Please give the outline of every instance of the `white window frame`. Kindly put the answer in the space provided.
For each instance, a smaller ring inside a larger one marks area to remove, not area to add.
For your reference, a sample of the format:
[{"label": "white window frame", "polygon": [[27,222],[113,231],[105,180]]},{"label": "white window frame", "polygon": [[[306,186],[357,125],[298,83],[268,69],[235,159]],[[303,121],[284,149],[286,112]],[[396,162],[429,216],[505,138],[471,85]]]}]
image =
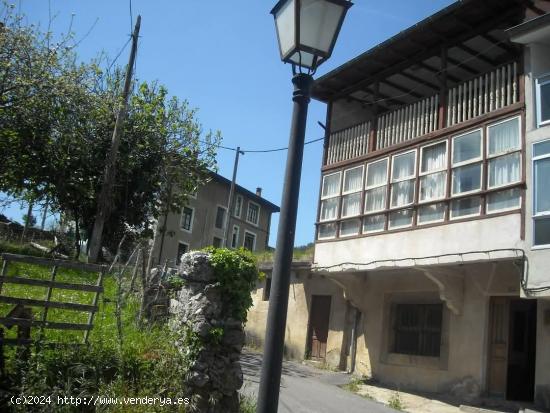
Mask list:
[{"label": "white window frame", "polygon": [[[330,222],[326,223],[320,223],[317,229],[317,239],[320,240],[334,239],[337,238],[337,234],[339,230],[339,227],[337,223],[335,222]],[[322,237],[320,234],[320,227],[323,225],[335,225],[336,227],[334,233],[334,235],[330,236]]]},{"label": "white window frame", "polygon": [[244,233],[242,246],[245,248],[244,246],[245,246],[246,235],[248,234],[253,236],[254,238],[252,252],[256,251],[257,235],[257,234],[251,231],[245,229]]},{"label": "white window frame", "polygon": [[[416,183],[413,183],[413,191],[412,202],[407,204],[399,205],[393,205],[392,200],[392,190],[393,184],[406,181],[413,181],[418,179],[416,171],[417,169],[417,159],[418,157],[417,152],[417,148],[404,152],[398,154],[392,155],[391,166],[391,176],[389,188],[390,204],[391,209],[397,208],[401,208],[405,209],[406,207],[415,203],[416,193]],[[394,180],[393,173],[394,159],[397,157],[408,154],[409,153],[414,153],[413,173],[407,177]],[[389,216],[388,218],[388,229],[389,227]],[[397,226],[392,228],[398,228]]]},{"label": "white window frame", "polygon": [[[484,128],[479,128],[451,137],[451,163],[450,167],[451,181],[451,189],[450,193],[451,197],[461,197],[464,195],[477,193],[482,191],[483,185],[483,181],[484,177],[483,170],[484,169],[483,164],[483,150]],[[453,170],[460,167],[465,166],[478,163],[481,165],[480,170],[480,185],[479,189],[454,194],[454,189]],[[480,157],[459,162],[455,164],[453,160],[454,158],[455,139],[456,139],[477,131],[480,131]]]},{"label": "white window frame", "polygon": [[[187,249],[186,248],[186,252],[189,252],[190,250],[190,245],[187,243],[182,241],[178,241],[178,247],[176,253],[177,254],[178,254],[179,250],[179,245],[185,245]],[[178,261],[179,257],[177,255],[175,259],[174,262],[177,266],[178,265]]]},{"label": "white window frame", "polygon": [[[219,230],[223,230],[225,226],[226,222],[227,218],[228,220],[227,213],[227,207],[222,205],[219,205],[218,203],[216,210],[216,214],[214,218],[214,228]],[[223,219],[221,228],[216,226],[217,216],[218,212],[218,208],[222,208],[224,211],[224,219]]]},{"label": "white window frame", "polygon": [[[358,218],[354,218],[350,219],[343,219],[339,224],[337,229],[339,238],[346,238],[356,236],[360,234],[361,233],[362,225],[362,220]],[[342,223],[346,222],[350,222],[348,221],[354,221],[358,222],[358,225],[357,232],[350,234],[343,235],[341,232],[342,227]]]},{"label": "white window frame", "polygon": [[385,222],[381,229],[375,230],[365,230],[365,224],[364,224],[366,220],[367,219],[372,216],[383,216],[385,221],[387,220],[386,214],[381,213],[383,214],[371,214],[362,218],[364,219],[361,221],[361,225],[360,230],[361,228],[361,234],[367,234],[380,233],[385,231],[384,226],[385,228]]},{"label": "white window frame", "polygon": [[[345,170],[343,175],[343,179],[341,183],[342,203],[342,211],[341,218],[348,218],[360,216],[362,208],[361,205],[361,193],[363,189],[365,174],[364,176],[365,170],[364,165],[359,165]],[[343,215],[343,207],[344,197],[348,195],[352,195],[354,194],[359,194],[360,199],[359,200],[359,209],[357,213],[352,215]],[[344,185],[346,178],[347,172],[361,168],[361,182],[357,190],[344,191]]]},{"label": "white window frame", "polygon": [[[535,162],[539,160],[546,159],[550,158],[550,153],[549,153],[532,157],[533,192],[532,227],[532,249],[545,249],[550,248],[550,244],[535,245],[535,233],[534,224],[537,219],[546,218],[550,218],[550,210],[537,213],[536,214],[537,195],[537,190],[535,180]],[[534,154],[535,145],[541,143],[546,142],[550,142],[550,139],[546,139],[539,141],[532,143],[532,154]],[[550,78],[549,81],[550,84]]]},{"label": "white window frame", "polygon": [[550,73],[545,74],[535,79],[535,92],[536,114],[537,118],[536,120],[538,128],[550,124],[550,119],[544,121],[542,120],[541,101],[541,86],[545,85],[550,84]]},{"label": "white window frame", "polygon": [[[195,213],[195,208],[194,208],[187,205],[183,207],[182,210],[180,218],[180,229],[185,232],[190,233],[192,233],[194,221]],[[183,226],[183,219],[185,207],[191,209],[191,218],[190,227],[189,229],[185,229]]]},{"label": "white window frame", "polygon": [[[419,187],[418,205],[429,203],[433,203],[435,201],[441,200],[446,198],[447,188],[448,164],[448,139],[444,139],[434,143],[420,147],[420,159],[418,171],[418,189]],[[445,171],[444,188],[443,195],[438,198],[432,198],[424,200],[420,200],[421,190],[421,177],[434,174],[440,173]],[[422,168],[423,154],[424,149],[441,144],[441,143],[445,143],[445,165],[441,168],[433,170],[426,172],[421,171]],[[440,221],[430,221],[430,223],[437,222],[442,222]],[[425,223],[421,225],[425,225]]]},{"label": "white window frame", "polygon": [[[387,220],[388,226],[388,230],[391,230],[403,228],[407,228],[412,227],[412,226],[414,219],[415,209],[413,208],[403,208],[399,209],[393,210],[388,213]],[[391,214],[394,213],[398,213],[402,211],[405,211],[408,210],[412,212],[411,220],[409,224],[403,225],[393,225],[392,227],[391,220]]]},{"label": "white window frame", "polygon": [[[389,156],[384,158],[379,159],[373,162],[367,163],[366,168],[366,173],[364,179],[365,186],[364,213],[369,214],[384,211],[386,208],[388,193],[388,179],[390,163],[390,159]],[[386,188],[385,193],[385,201],[384,206],[380,209],[367,211],[366,207],[367,191],[379,188],[384,186]],[[368,172],[370,166],[379,163],[385,161],[386,165],[385,182],[382,184],[367,186]],[[379,232],[378,230],[374,232]]]},{"label": "white window frame", "polygon": [[[259,226],[261,209],[261,206],[257,203],[249,200],[248,202],[247,209],[246,217],[245,218],[246,222],[250,224],[255,226]],[[257,222],[249,221],[248,218],[249,215],[248,212],[250,208],[250,205],[254,205],[257,206],[258,210],[257,215]]]},{"label": "white window frame", "polygon": [[522,200],[521,192],[520,190],[520,195],[518,201],[518,205],[511,207],[504,208],[498,209],[491,211],[489,211],[489,197],[494,194],[498,194],[500,192],[513,191],[511,190],[518,189],[517,187],[515,188],[511,188],[500,191],[491,192],[486,195],[485,207],[486,215],[490,215],[508,211],[517,210],[521,208],[521,204]]},{"label": "white window frame", "polygon": [[[321,190],[321,194],[319,206],[319,221],[324,222],[333,221],[339,219],[340,213],[340,203],[338,199],[341,195],[342,191],[342,170],[337,172],[328,174],[323,176],[322,179]],[[323,219],[321,218],[322,214],[323,202],[324,201],[330,199],[337,199],[337,204],[335,218]],[[338,175],[338,180],[339,184],[337,193],[333,195],[327,195],[323,196],[323,192],[324,184],[326,178],[334,175]]]},{"label": "white window frame", "polygon": [[[487,131],[486,147],[487,179],[487,189],[496,189],[507,186],[515,184],[521,182],[522,178],[522,155],[521,157],[522,143],[521,133],[522,127],[521,120],[521,116],[514,116],[509,118],[501,120],[497,122],[487,125],[486,129]],[[490,137],[490,127],[513,120],[514,119],[518,119],[518,145],[517,149],[509,150],[497,153],[492,155],[489,153]],[[514,153],[519,153],[519,177],[517,181],[511,182],[505,184],[494,186],[490,186],[489,179],[489,173],[490,171],[489,166],[490,160],[501,157],[513,154]],[[505,211],[508,209],[498,210],[501,211]]]},{"label": "white window frame", "polygon": [[[445,209],[449,207],[446,206],[451,203],[450,202],[448,203],[439,201],[441,202],[423,202],[423,203],[418,205],[416,209],[416,215],[417,213],[416,220],[416,225],[419,226],[428,225],[438,223],[445,222]],[[421,222],[420,219],[420,209],[424,207],[427,207],[431,204],[436,205],[440,204],[444,205],[443,218],[437,220],[433,220],[425,222]]]},{"label": "white window frame", "polygon": [[[234,208],[233,215],[235,217],[240,219],[241,217],[243,206],[243,196],[238,194],[237,194],[235,198],[235,202],[233,208]],[[235,209],[237,205],[237,200],[240,199],[240,205],[239,209],[238,214],[236,213]]]},{"label": "white window frame", "polygon": [[[238,246],[238,242],[240,234],[240,227],[237,225],[233,225],[232,231],[231,234],[231,248],[237,248]],[[235,232],[237,233],[235,245],[233,245],[233,236]],[[235,230],[236,228],[236,231]]]}]

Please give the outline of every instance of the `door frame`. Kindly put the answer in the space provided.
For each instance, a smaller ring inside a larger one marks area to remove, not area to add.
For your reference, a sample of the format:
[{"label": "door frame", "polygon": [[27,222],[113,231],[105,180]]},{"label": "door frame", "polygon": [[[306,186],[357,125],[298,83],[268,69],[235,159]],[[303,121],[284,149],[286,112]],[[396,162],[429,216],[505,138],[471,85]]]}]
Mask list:
[{"label": "door frame", "polygon": [[[313,305],[314,297],[328,297],[329,301],[329,308],[327,322],[327,346],[328,344],[328,335],[330,331],[330,324],[332,309],[332,295],[328,294],[312,294],[310,297],[310,306],[309,310],[307,331],[306,342],[306,352],[305,350],[306,359],[311,359],[312,347],[312,329]],[[326,348],[324,357],[317,359],[317,361],[326,360]]]}]

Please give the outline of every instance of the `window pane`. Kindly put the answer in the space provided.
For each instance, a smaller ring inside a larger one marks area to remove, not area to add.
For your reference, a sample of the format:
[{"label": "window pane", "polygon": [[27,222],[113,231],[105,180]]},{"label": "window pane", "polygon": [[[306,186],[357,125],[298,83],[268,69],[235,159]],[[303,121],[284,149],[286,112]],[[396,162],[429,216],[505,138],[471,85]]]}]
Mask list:
[{"label": "window pane", "polygon": [[418,223],[425,223],[437,221],[441,221],[444,219],[445,209],[445,205],[441,203],[438,204],[428,205],[420,207],[418,211]]},{"label": "window pane", "polygon": [[415,152],[411,152],[396,156],[393,157],[392,177],[393,181],[409,177],[415,175],[414,166],[415,156]]},{"label": "window pane", "polygon": [[540,86],[540,102],[541,106],[540,110],[541,112],[541,116],[540,123],[545,121],[550,120],[550,82]]},{"label": "window pane", "polygon": [[477,164],[468,165],[461,167],[453,169],[452,174],[452,193],[457,194],[481,189],[481,163],[475,163]]},{"label": "window pane", "polygon": [[387,181],[387,167],[388,159],[383,159],[385,160],[378,161],[368,165],[367,168],[367,179],[366,186],[369,187],[385,184]]},{"label": "window pane", "polygon": [[456,217],[475,215],[479,214],[480,210],[480,197],[471,197],[473,198],[468,198],[452,201],[451,206],[451,217],[455,218]]},{"label": "window pane", "polygon": [[481,132],[482,131],[478,130],[462,136],[454,138],[453,143],[453,164],[473,159],[481,158]]},{"label": "window pane", "polygon": [[537,143],[533,145],[533,157],[535,157],[545,155],[550,155],[550,140],[548,140],[543,142]]},{"label": "window pane", "polygon": [[520,206],[520,190],[516,188],[510,190],[502,191],[494,193],[488,195],[487,200],[487,211],[490,212],[506,209],[516,208]]},{"label": "window pane", "polygon": [[234,214],[236,217],[240,217],[241,213],[242,205],[243,198],[241,196],[237,196],[235,200],[234,210]]},{"label": "window pane", "polygon": [[358,191],[362,189],[363,167],[358,167],[345,171],[344,178],[344,185],[343,192],[351,192]]},{"label": "window pane", "polygon": [[380,231],[384,230],[385,219],[385,215],[375,215],[373,216],[365,217],[363,223],[363,233],[373,232]]},{"label": "window pane", "polygon": [[520,148],[519,123],[519,118],[515,118],[495,125],[488,128],[489,150],[489,155],[492,155]]},{"label": "window pane", "polygon": [[413,202],[414,198],[414,186],[415,180],[413,179],[392,184],[392,193],[391,198],[393,207],[407,205]]},{"label": "window pane", "polygon": [[427,147],[422,148],[422,155],[421,172],[428,172],[432,171],[439,170],[446,167],[447,160],[446,151],[446,142],[441,142],[441,143]]},{"label": "window pane", "polygon": [[385,209],[386,205],[386,186],[379,187],[366,191],[365,210],[367,212],[377,211]]},{"label": "window pane", "polygon": [[339,198],[332,198],[325,200],[321,201],[321,208],[320,219],[321,221],[333,219],[337,218],[338,206],[338,202]]},{"label": "window pane", "polygon": [[546,218],[539,218],[534,220],[534,245],[550,245],[550,217]]},{"label": "window pane", "polygon": [[335,173],[337,174],[328,175],[323,178],[322,197],[334,196],[339,194],[340,188],[340,173]]},{"label": "window pane", "polygon": [[441,172],[423,176],[420,177],[420,200],[428,200],[439,199],[445,197],[446,172]]},{"label": "window pane", "polygon": [[489,176],[489,187],[504,185],[520,181],[520,152],[495,158],[489,160],[488,170]]},{"label": "window pane", "polygon": [[216,218],[215,223],[215,227],[220,229],[223,228],[224,221],[225,217],[225,209],[221,207],[218,207],[217,210]]},{"label": "window pane", "polygon": [[255,204],[249,202],[247,213],[247,221],[250,222],[254,224],[258,224],[259,218],[259,206]]},{"label": "window pane", "polygon": [[536,160],[534,163],[534,172],[535,194],[535,214],[547,211],[550,211],[550,158],[546,158],[544,159]]},{"label": "window pane", "polygon": [[346,221],[342,221],[341,223],[340,232],[340,236],[348,236],[355,235],[359,233],[360,221],[358,220],[350,220]]},{"label": "window pane", "polygon": [[352,216],[359,215],[361,211],[360,205],[361,199],[361,193],[353,193],[355,194],[347,195],[343,196],[342,203],[342,217],[347,217]]},{"label": "window pane", "polygon": [[318,238],[320,239],[327,238],[331,238],[335,237],[336,233],[336,225],[335,223],[332,223],[328,224],[323,224],[319,225],[319,229]]},{"label": "window pane", "polygon": [[245,232],[243,247],[251,251],[254,251],[254,247],[255,241],[256,236],[255,235],[251,233]]},{"label": "window pane", "polygon": [[401,227],[408,226],[412,225],[412,219],[413,211],[409,209],[405,210],[402,210],[390,213],[389,224],[389,228],[397,227]]}]

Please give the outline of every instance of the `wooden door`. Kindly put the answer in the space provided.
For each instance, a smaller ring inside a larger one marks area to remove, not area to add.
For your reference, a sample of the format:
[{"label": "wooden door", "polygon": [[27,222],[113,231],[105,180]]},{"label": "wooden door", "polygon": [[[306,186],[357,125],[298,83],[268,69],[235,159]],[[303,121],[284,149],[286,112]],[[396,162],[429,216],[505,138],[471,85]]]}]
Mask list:
[{"label": "wooden door", "polygon": [[507,398],[511,400],[526,401],[532,402],[534,397],[535,377],[536,333],[536,300],[517,299],[510,301],[510,334],[508,358],[507,389]]},{"label": "wooden door", "polygon": [[494,396],[505,397],[506,393],[507,379],[508,355],[509,321],[510,298],[506,297],[491,297],[490,306],[490,325],[489,338],[488,367],[488,394]]},{"label": "wooden door", "polygon": [[309,352],[311,359],[318,360],[324,360],[326,355],[326,350],[329,326],[331,300],[331,296],[313,295],[311,300],[310,323]]}]

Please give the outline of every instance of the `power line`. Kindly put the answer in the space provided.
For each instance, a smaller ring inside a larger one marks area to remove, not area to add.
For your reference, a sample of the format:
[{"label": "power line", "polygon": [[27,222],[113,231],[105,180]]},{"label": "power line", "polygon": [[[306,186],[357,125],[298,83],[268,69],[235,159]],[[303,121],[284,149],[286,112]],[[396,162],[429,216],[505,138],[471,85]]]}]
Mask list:
[{"label": "power line", "polygon": [[[269,149],[257,150],[248,150],[240,149],[241,154],[242,153],[267,153],[283,151],[288,150],[288,147],[284,147],[280,148]],[[218,148],[233,151],[237,151],[237,148],[234,148],[221,145],[214,145]],[[325,139],[322,136],[321,138],[315,139],[308,141],[307,141],[303,144],[306,145],[317,142]],[[204,144],[210,144],[209,142],[203,141],[198,141]]]}]

